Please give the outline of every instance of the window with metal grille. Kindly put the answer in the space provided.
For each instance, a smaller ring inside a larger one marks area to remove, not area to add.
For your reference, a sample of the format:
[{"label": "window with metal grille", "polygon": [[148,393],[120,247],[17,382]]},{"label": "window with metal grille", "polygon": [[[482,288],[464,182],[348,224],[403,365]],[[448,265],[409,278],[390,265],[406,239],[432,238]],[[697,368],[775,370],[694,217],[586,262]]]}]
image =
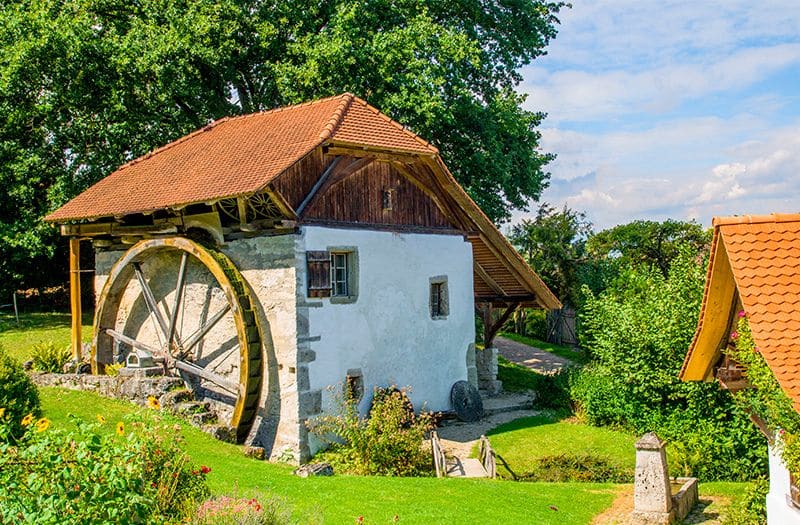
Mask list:
[{"label": "window with metal grille", "polygon": [[440,276],[431,279],[430,284],[430,299],[429,303],[430,307],[430,312],[432,319],[445,319],[449,314],[447,278]]},{"label": "window with metal grille", "polygon": [[338,297],[349,296],[349,264],[348,260],[350,254],[345,252],[331,252],[330,259],[332,295]]}]

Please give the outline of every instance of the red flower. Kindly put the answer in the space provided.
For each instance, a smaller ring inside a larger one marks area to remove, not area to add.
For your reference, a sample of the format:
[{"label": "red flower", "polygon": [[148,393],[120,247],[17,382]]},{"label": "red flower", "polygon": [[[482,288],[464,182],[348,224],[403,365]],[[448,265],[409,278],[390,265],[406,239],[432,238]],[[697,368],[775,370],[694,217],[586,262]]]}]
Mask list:
[{"label": "red flower", "polygon": [[208,467],[204,465],[203,464],[200,468],[200,472],[204,473],[202,474],[207,474],[211,472],[211,469]]},{"label": "red flower", "polygon": [[740,318],[744,318],[746,315],[745,311],[743,310],[742,310],[738,312],[738,317]]},{"label": "red flower", "polygon": [[739,335],[737,331],[736,332],[735,330],[730,333],[730,338],[734,340],[738,339]]}]

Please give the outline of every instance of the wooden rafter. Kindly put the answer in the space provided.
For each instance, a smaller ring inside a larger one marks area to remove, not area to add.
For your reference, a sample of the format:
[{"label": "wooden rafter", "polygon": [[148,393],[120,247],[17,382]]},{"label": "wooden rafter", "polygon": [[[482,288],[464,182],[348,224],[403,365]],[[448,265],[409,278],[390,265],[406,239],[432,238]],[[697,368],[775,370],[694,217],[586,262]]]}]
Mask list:
[{"label": "wooden rafter", "polygon": [[507,294],[503,289],[488,273],[477,261],[473,262],[475,271],[482,280],[496,293],[500,296],[506,296]]}]

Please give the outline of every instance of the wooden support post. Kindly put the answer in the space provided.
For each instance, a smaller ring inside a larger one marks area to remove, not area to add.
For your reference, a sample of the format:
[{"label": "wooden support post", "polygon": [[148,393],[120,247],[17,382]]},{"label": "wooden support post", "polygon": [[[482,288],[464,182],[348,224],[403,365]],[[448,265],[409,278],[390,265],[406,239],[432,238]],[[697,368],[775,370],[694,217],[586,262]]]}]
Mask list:
[{"label": "wooden support post", "polygon": [[73,357],[76,361],[80,361],[82,352],[82,337],[81,330],[82,326],[80,268],[80,239],[76,237],[72,237],[69,241],[70,283],[71,315],[71,340]]},{"label": "wooden support post", "polygon": [[494,338],[511,315],[518,307],[521,304],[518,302],[510,302],[497,320],[493,320],[493,309],[490,302],[483,311],[484,319],[484,348],[490,348],[493,344]]}]

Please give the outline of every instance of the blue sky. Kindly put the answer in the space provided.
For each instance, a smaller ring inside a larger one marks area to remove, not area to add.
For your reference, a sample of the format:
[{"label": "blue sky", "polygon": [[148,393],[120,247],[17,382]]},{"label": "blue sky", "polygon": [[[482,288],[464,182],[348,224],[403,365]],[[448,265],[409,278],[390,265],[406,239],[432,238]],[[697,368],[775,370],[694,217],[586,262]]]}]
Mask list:
[{"label": "blue sky", "polygon": [[[548,54],[522,70],[520,90],[528,95],[525,108],[549,114],[541,127],[543,149],[559,155],[550,166],[551,182],[541,200],[585,211],[598,230],[637,219],[695,219],[709,226],[712,216],[800,211],[800,0],[721,0],[685,1],[617,0],[601,1],[573,0],[573,8],[562,11],[559,35],[548,48]],[[515,221],[531,213],[517,213]]]}]

